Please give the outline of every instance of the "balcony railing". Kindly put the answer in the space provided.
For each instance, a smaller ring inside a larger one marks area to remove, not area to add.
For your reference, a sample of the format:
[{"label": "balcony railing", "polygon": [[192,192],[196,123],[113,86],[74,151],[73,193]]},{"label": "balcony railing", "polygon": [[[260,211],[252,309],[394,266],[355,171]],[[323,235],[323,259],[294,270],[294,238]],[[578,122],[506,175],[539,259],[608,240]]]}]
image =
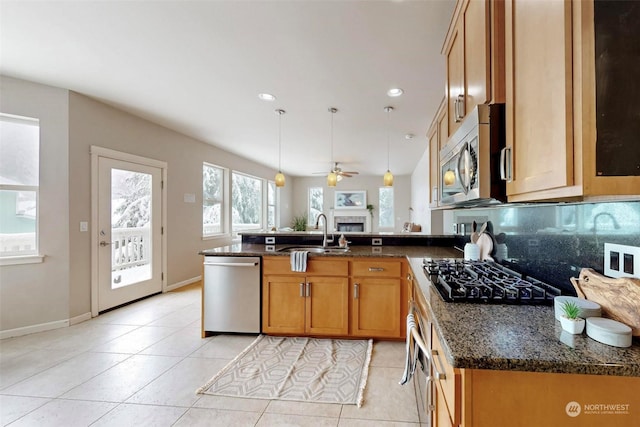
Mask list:
[{"label": "balcony railing", "polygon": [[149,227],[144,227],[140,228],[122,228],[112,229],[112,271],[123,270],[148,264],[150,261],[151,250],[150,231]]}]

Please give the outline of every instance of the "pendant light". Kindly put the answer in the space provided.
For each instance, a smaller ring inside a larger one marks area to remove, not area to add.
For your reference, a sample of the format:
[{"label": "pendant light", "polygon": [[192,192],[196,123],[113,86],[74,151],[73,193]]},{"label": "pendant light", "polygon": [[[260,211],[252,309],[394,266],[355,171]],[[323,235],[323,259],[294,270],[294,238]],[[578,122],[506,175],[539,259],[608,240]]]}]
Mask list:
[{"label": "pendant light", "polygon": [[275,177],[275,181],[276,187],[285,187],[285,175],[281,171],[281,121],[282,115],[286,113],[285,110],[280,109],[276,109],[275,112],[278,116],[278,123],[279,127],[278,132],[278,151],[279,149],[278,158],[278,172]]},{"label": "pendant light", "polygon": [[389,187],[393,186],[393,181],[394,177],[390,171],[389,163],[390,157],[390,112],[394,110],[394,107],[388,106],[383,109],[387,114],[387,170],[383,178],[383,182],[385,187]]},{"label": "pendant light", "polygon": [[[337,185],[338,177],[334,170],[333,165],[331,170],[327,177],[327,185],[330,187],[334,187]],[[327,110],[331,113],[331,135],[330,133],[331,139],[331,161],[332,165],[334,164],[333,157],[333,116],[338,110],[332,107]]]}]

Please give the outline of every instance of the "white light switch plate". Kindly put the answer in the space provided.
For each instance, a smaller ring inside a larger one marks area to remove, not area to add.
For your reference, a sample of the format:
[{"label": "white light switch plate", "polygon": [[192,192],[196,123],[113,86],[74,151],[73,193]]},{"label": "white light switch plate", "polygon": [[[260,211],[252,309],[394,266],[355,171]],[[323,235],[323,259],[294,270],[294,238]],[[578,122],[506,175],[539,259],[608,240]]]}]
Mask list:
[{"label": "white light switch plate", "polygon": [[616,278],[623,277],[631,277],[640,278],[640,247],[629,246],[609,243],[605,243],[604,248],[604,272],[605,276]]}]

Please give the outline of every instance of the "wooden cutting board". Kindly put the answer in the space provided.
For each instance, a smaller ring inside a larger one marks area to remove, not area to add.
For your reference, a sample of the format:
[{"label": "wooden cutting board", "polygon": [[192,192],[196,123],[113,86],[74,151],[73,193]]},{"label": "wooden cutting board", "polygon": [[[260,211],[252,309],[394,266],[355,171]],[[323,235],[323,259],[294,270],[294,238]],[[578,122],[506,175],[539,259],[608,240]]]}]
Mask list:
[{"label": "wooden cutting board", "polygon": [[599,274],[592,269],[584,268],[581,271],[578,279],[571,278],[571,282],[576,290],[578,297],[585,298],[600,304],[604,316],[621,322],[631,327],[633,336],[640,336],[640,279],[626,278],[613,279]]}]

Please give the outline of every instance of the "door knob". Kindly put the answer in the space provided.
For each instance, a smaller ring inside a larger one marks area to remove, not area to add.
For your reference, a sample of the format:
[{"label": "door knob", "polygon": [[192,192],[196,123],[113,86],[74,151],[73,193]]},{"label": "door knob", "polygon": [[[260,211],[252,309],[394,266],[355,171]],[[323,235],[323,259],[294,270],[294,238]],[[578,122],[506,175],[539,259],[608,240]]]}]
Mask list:
[{"label": "door knob", "polygon": [[108,246],[112,244],[109,242],[104,241],[100,241],[99,245],[102,247]]}]

